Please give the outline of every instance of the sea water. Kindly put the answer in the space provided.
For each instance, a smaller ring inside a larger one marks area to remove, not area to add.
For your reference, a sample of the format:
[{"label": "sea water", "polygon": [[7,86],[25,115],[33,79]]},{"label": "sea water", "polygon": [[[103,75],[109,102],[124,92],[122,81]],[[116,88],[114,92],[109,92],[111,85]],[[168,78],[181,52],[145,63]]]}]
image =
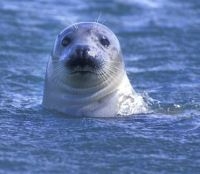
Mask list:
[{"label": "sea water", "polygon": [[[43,173],[134,173],[141,174],[145,173],[152,174],[181,173],[196,174],[200,173],[200,1],[194,0],[108,0],[67,0],[36,0],[32,1],[26,0],[0,0],[0,114],[0,173]],[[104,24],[114,31],[120,41],[129,78],[136,91],[146,99],[150,109],[149,114],[142,114],[121,118],[75,118],[44,110],[41,105],[46,65],[56,36],[62,29],[73,23],[84,21],[97,21]]]}]

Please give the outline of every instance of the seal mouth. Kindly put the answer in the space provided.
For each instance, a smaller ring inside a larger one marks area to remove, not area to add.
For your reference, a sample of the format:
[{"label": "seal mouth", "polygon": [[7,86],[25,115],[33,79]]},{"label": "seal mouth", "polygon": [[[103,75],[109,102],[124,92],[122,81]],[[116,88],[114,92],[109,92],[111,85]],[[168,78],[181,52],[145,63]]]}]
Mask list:
[{"label": "seal mouth", "polygon": [[71,75],[75,75],[78,74],[82,75],[91,74],[97,74],[91,71],[81,70],[77,70],[79,71],[74,71],[70,72]]},{"label": "seal mouth", "polygon": [[77,59],[79,58],[70,60],[67,63],[67,68],[70,72],[70,74],[83,74],[81,75],[90,74],[98,74],[97,72],[101,69],[102,65],[103,64],[93,58],[88,57],[90,58],[86,59]]},{"label": "seal mouth", "polygon": [[97,72],[88,67],[89,68],[78,68],[71,70],[69,74],[72,75],[87,75],[96,74],[97,76]]}]

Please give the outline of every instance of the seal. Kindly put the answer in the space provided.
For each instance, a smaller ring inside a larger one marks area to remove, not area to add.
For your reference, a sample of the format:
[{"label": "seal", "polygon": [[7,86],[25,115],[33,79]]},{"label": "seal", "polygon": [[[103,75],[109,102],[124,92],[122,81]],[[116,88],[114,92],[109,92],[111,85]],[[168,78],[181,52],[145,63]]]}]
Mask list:
[{"label": "seal", "polygon": [[134,91],[127,76],[124,63],[119,41],[114,33],[108,28],[102,24],[94,22],[83,22],[79,23],[76,23],[66,28],[58,34],[49,60],[47,66],[44,89],[43,102],[43,106],[48,109],[55,110],[66,114],[70,116],[75,116],[80,117],[84,116],[93,117],[109,117],[130,115],[147,111],[147,107],[141,96]]}]

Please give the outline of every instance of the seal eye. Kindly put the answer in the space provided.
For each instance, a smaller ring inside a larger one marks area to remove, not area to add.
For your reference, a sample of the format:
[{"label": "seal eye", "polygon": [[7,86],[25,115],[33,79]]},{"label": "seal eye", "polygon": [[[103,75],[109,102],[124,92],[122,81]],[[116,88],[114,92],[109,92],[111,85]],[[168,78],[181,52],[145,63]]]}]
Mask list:
[{"label": "seal eye", "polygon": [[107,37],[103,36],[100,37],[100,42],[104,47],[108,47],[110,44],[110,42]]},{"label": "seal eye", "polygon": [[69,37],[64,37],[63,41],[62,39],[62,44],[64,47],[70,44],[71,40]]}]

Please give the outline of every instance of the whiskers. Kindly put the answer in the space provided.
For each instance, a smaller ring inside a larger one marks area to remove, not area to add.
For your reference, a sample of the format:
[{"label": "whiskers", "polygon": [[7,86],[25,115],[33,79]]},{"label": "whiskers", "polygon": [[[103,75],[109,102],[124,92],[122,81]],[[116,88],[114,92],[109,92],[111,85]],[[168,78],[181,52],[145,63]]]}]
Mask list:
[{"label": "whiskers", "polygon": [[99,23],[102,13],[100,11],[99,14],[96,20],[96,23]]},{"label": "whiskers", "polygon": [[55,59],[56,60],[52,60],[52,64],[51,79],[52,83],[56,86],[61,86],[63,87],[72,84],[77,84],[81,86],[93,82],[91,82],[95,80],[95,84],[101,86],[109,86],[115,82],[119,81],[119,80],[122,76],[122,69],[118,66],[116,66],[116,61],[114,65],[112,62],[109,62],[113,60],[109,60],[108,62],[101,62],[101,66],[100,66],[93,68],[88,66],[88,67],[81,68],[83,67],[77,67],[74,69],[69,69],[65,66],[63,61],[59,61]]},{"label": "whiskers", "polygon": [[106,83],[107,86],[111,81],[112,81],[119,77],[120,74],[118,73],[121,71],[120,68],[116,67],[111,64],[108,65],[109,64],[104,65],[101,69],[97,70],[97,72],[99,80],[105,83]]},{"label": "whiskers", "polygon": [[73,28],[74,30],[78,30],[78,25],[75,23],[73,26]]},{"label": "whiskers", "polygon": [[95,23],[93,27],[95,29],[96,29],[100,26],[98,26],[99,23],[104,24],[105,23],[105,19],[104,21],[100,18],[102,18],[102,12],[99,12],[99,14],[97,18],[94,22]]},{"label": "whiskers", "polygon": [[55,61],[53,67],[54,65],[53,69],[53,73],[51,75],[51,79],[54,84],[54,85],[59,86],[64,82],[64,78],[63,78],[64,76],[63,75],[66,71],[66,69],[63,65],[63,64],[57,61]]}]

